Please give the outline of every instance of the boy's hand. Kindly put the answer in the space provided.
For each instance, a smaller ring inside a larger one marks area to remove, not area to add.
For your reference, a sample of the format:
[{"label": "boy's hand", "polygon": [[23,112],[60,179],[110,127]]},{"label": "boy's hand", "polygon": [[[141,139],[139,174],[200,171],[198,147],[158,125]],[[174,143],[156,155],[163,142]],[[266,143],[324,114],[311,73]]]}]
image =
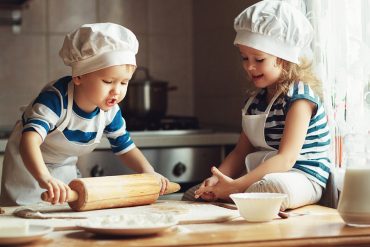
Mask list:
[{"label": "boy's hand", "polygon": [[163,195],[167,188],[169,184],[169,180],[167,178],[160,174],[156,172],[152,172],[152,174],[154,174],[159,180],[161,184],[160,196],[161,195]]},{"label": "boy's hand", "polygon": [[68,194],[69,195],[71,191],[70,187],[61,181],[51,176],[45,178],[41,178],[38,182],[40,187],[46,189],[48,193],[48,198],[50,198],[50,202],[53,204],[57,204],[58,202],[61,204],[67,202],[68,198]]}]

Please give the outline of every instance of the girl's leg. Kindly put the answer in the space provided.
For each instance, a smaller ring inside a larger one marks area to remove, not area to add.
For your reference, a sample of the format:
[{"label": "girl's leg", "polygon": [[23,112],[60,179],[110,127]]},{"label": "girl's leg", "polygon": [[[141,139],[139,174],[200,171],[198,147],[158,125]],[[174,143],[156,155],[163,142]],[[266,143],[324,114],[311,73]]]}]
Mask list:
[{"label": "girl's leg", "polygon": [[284,193],[288,195],[286,199],[283,202],[281,209],[284,210],[290,208],[295,208],[300,207],[306,205],[317,203],[320,199],[322,194],[322,187],[309,179],[303,174],[299,172],[293,171],[288,172],[267,174],[264,178],[257,182],[251,185],[245,192],[265,192]]}]

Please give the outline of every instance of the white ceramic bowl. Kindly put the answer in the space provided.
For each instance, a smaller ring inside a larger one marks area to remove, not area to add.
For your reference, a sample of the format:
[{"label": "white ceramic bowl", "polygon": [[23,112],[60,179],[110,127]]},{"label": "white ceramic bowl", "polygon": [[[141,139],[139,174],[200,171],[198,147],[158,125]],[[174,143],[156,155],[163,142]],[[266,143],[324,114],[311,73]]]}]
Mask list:
[{"label": "white ceramic bowl", "polygon": [[231,199],[235,202],[241,216],[246,220],[252,222],[259,222],[270,221],[278,215],[281,205],[283,201],[287,196],[286,194],[278,193],[238,193],[230,195]]}]

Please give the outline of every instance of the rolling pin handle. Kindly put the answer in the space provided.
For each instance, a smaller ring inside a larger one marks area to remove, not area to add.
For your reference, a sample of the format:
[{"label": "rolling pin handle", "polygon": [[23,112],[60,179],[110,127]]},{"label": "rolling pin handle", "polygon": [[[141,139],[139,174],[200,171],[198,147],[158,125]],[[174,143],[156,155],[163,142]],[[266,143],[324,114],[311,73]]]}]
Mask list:
[{"label": "rolling pin handle", "polygon": [[180,190],[181,188],[179,184],[173,182],[169,182],[169,184],[165,192],[163,193],[166,194],[174,193]]},{"label": "rolling pin handle", "polygon": [[[78,199],[78,193],[76,191],[72,190],[71,190],[68,196],[68,198],[67,202],[71,202],[79,200]],[[52,201],[50,197],[49,199],[48,192],[46,191],[41,194],[41,199],[46,202],[50,202]]]}]

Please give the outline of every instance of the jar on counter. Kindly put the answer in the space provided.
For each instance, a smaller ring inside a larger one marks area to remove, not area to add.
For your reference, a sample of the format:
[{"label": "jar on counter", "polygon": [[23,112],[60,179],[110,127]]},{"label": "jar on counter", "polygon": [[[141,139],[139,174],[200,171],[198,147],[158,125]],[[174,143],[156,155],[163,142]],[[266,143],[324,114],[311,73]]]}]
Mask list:
[{"label": "jar on counter", "polygon": [[361,134],[350,134],[345,136],[345,172],[342,192],[340,196],[338,207],[338,211],[340,215],[346,223],[351,226],[363,226],[370,227],[370,151],[370,136]]}]

